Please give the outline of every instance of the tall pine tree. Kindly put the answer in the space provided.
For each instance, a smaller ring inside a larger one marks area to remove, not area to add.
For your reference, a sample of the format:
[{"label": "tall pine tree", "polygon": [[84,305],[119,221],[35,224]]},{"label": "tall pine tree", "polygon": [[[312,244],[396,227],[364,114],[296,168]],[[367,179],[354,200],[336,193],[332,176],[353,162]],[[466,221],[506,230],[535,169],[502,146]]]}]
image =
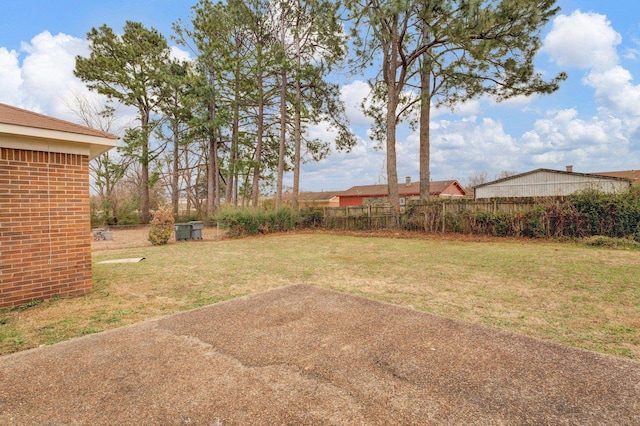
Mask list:
[{"label": "tall pine tree", "polygon": [[165,37],[153,28],[147,29],[140,23],[127,21],[122,35],[116,35],[110,27],[104,25],[97,29],[93,28],[88,34],[90,54],[88,58],[76,57],[75,75],[85,82],[89,88],[136,109],[139,126],[128,130],[125,135],[124,152],[138,161],[141,167],[142,223],[148,223],[150,216],[150,179],[149,172],[152,161],[159,154],[150,147],[150,137],[156,122],[152,119],[165,95],[163,91],[169,55],[169,49]]}]

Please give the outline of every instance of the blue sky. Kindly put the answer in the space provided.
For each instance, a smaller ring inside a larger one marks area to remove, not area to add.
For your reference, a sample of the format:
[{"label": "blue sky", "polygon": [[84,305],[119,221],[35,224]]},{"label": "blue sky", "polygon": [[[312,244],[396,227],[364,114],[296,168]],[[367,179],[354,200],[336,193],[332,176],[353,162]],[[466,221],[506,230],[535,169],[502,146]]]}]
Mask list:
[{"label": "blue sky", "polygon": [[[567,165],[573,165],[575,171],[588,172],[640,169],[640,3],[631,1],[560,0],[561,13],[543,30],[543,49],[537,58],[538,69],[549,77],[564,69],[570,76],[559,91],[549,96],[513,100],[497,105],[489,99],[478,99],[461,106],[456,113],[435,110],[432,119],[432,176],[434,180],[457,179],[464,183],[473,175],[484,172],[491,178],[505,170],[523,172],[537,168],[563,169]],[[146,0],[106,1],[101,2],[70,0],[0,1],[0,102],[6,103],[65,119],[77,121],[68,106],[71,93],[84,93],[85,87],[73,76],[74,56],[87,53],[85,36],[88,31],[105,23],[118,31],[126,20],[140,21],[170,37],[172,23],[179,19],[188,20],[191,6],[197,1]],[[384,153],[374,150],[374,143],[368,140],[366,130],[370,122],[356,107],[368,91],[364,76],[350,76],[341,81],[343,95],[352,124],[359,137],[359,143],[351,153],[334,153],[322,162],[303,165],[302,190],[334,190],[384,181]],[[409,176],[416,180],[419,172],[417,134],[403,128],[398,139],[398,173],[400,177]],[[321,137],[331,137],[322,125],[309,130]]]}]

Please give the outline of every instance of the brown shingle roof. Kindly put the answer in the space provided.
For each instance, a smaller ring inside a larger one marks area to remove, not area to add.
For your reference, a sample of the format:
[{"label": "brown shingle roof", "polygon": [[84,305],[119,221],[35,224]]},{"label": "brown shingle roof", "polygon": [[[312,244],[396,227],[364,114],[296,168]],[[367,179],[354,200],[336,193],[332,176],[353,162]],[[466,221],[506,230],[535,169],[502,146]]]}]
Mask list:
[{"label": "brown shingle roof", "polygon": [[640,170],[629,170],[627,171],[621,171],[603,172],[593,173],[591,174],[613,177],[630,179],[632,181],[632,185],[636,186],[640,186]]},{"label": "brown shingle roof", "polygon": [[[382,184],[380,185],[373,185],[355,186],[347,190],[337,194],[341,196],[381,197],[386,197],[388,194],[388,188],[386,184]],[[398,191],[400,196],[420,196],[420,182],[412,182],[409,186],[404,182],[398,182]],[[456,180],[448,180],[444,181],[430,181],[430,195],[434,196],[438,196],[450,186],[458,183]],[[464,191],[464,189],[460,185],[460,190]]]},{"label": "brown shingle roof", "polygon": [[303,192],[299,193],[299,200],[310,201],[329,201],[337,195],[337,192],[321,191],[323,192]]},{"label": "brown shingle roof", "polygon": [[[329,201],[337,195],[342,194],[339,192],[322,191],[318,192],[300,192],[298,195],[298,201],[316,201],[318,202],[323,201]],[[288,199],[292,198],[292,194],[288,193],[283,195],[283,199]]]},{"label": "brown shingle roof", "polygon": [[114,135],[87,127],[37,113],[0,103],[0,124],[4,124],[35,128],[58,131],[96,137],[101,137],[111,139],[119,139]]}]

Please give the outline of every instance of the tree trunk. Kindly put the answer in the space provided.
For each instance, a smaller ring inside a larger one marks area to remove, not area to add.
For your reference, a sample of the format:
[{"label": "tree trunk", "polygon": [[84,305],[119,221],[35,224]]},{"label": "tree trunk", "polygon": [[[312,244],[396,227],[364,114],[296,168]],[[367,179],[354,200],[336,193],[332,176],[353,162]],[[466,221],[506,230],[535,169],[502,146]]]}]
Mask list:
[{"label": "tree trunk", "polygon": [[281,126],[278,163],[276,190],[275,207],[276,209],[280,208],[282,204],[283,188],[283,183],[285,160],[287,111],[286,106],[287,82],[286,53],[287,55],[286,42],[285,11],[281,9],[281,29],[281,40],[280,40],[283,51],[281,78],[280,105],[280,126]]},{"label": "tree trunk", "polygon": [[239,149],[239,122],[240,118],[239,103],[239,84],[239,78],[237,78],[236,85],[237,88],[236,93],[236,98],[234,102],[234,114],[232,128],[232,148],[231,153],[232,161],[230,167],[232,170],[233,181],[232,186],[231,203],[235,206],[239,205],[238,204],[237,196],[238,198],[239,175],[238,165]]},{"label": "tree trunk", "polygon": [[149,113],[145,111],[142,115],[141,120],[143,136],[141,162],[141,175],[142,207],[141,222],[144,224],[148,224],[150,220],[150,199],[149,176],[149,136],[148,132],[149,120]]},{"label": "tree trunk", "polygon": [[185,174],[184,178],[185,186],[186,210],[186,215],[188,218],[191,214],[191,191],[192,193],[191,184],[191,172],[189,166],[189,149],[185,147],[184,153],[185,169]]},{"label": "tree trunk", "polygon": [[391,28],[392,34],[389,46],[385,50],[385,56],[383,60],[383,70],[387,91],[386,133],[387,183],[388,187],[389,201],[391,208],[391,225],[396,227],[399,226],[399,219],[400,209],[398,187],[396,150],[396,119],[398,100],[398,89],[396,79],[396,71],[398,67],[398,32],[397,23]]},{"label": "tree trunk", "polygon": [[293,210],[298,210],[298,202],[300,175],[301,149],[301,83],[300,79],[301,61],[300,42],[296,30],[294,41],[296,48],[296,60],[297,62],[295,104],[294,115],[294,142],[295,146],[294,151],[294,164],[293,187],[291,202]]},{"label": "tree trunk", "polygon": [[237,172],[238,149],[239,127],[239,104],[237,100],[238,92],[236,90],[236,101],[234,101],[234,108],[232,126],[232,132],[231,147],[229,159],[229,165],[228,169],[225,196],[226,203],[232,205],[237,206],[238,170]]},{"label": "tree trunk", "polygon": [[[226,203],[237,207],[238,174],[237,165],[238,160],[239,130],[240,110],[239,112],[240,84],[240,62],[236,59],[234,86],[234,95],[233,108],[232,129],[231,146],[229,158],[229,165],[228,169],[225,196]],[[239,39],[236,38],[236,51],[240,50]]]},{"label": "tree trunk", "polygon": [[[217,146],[215,130],[214,128],[209,136],[208,147],[207,181],[207,214],[210,216],[214,214],[216,205],[215,200],[217,193],[216,187],[217,171]],[[209,118],[210,122],[215,122],[216,118],[216,109],[215,102],[211,102],[208,106]]]},{"label": "tree trunk", "polygon": [[[399,213],[400,208],[399,199],[396,154],[396,117],[397,99],[390,97],[388,103],[386,137],[387,171],[389,202],[391,206],[392,222],[392,226],[399,226]],[[388,93],[395,92],[393,86],[389,86]]]},{"label": "tree trunk", "polygon": [[179,212],[179,171],[179,147],[178,126],[174,126],[173,133],[173,144],[174,142],[173,151],[172,180],[171,186],[172,188],[172,207],[174,216],[177,216]]},{"label": "tree trunk", "polygon": [[218,211],[220,208],[220,172],[218,152],[218,145],[220,140],[222,140],[221,133],[220,129],[217,139],[214,129],[214,148],[213,153],[214,175],[214,211]]},{"label": "tree trunk", "polygon": [[264,118],[263,79],[261,68],[258,68],[258,110],[257,125],[255,162],[252,185],[252,206],[257,208],[259,200],[259,189],[261,169],[261,163],[263,139]]},{"label": "tree trunk", "polygon": [[428,64],[428,59],[426,53],[423,57],[423,62],[420,75],[421,79],[421,97],[419,131],[420,159],[419,157],[420,171],[420,193],[421,201],[427,202],[430,197],[430,116],[431,90],[431,70]]},{"label": "tree trunk", "polygon": [[281,130],[279,148],[277,179],[276,191],[275,208],[277,209],[282,206],[283,186],[284,167],[286,136],[286,116],[287,112],[286,107],[287,71],[283,68],[281,75],[281,90],[280,113],[281,114],[280,121]]}]

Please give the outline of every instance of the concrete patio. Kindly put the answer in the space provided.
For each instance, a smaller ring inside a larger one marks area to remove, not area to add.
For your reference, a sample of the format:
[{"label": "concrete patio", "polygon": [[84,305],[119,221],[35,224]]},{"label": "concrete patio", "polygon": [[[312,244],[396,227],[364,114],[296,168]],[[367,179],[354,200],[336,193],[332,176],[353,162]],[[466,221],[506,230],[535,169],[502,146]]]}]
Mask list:
[{"label": "concrete patio", "polygon": [[640,363],[549,343],[480,326],[462,323],[375,301],[299,284],[229,301],[187,312],[0,358],[0,424],[357,424],[475,424],[479,425],[514,424],[640,425]]}]

